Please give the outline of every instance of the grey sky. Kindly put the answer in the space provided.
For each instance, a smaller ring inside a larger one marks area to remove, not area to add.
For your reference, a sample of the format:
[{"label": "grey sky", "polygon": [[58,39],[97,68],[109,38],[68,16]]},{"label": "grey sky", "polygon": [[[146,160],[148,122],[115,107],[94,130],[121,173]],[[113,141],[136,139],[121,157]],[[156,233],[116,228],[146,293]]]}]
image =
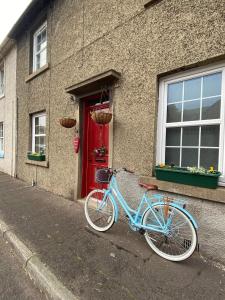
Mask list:
[{"label": "grey sky", "polygon": [[32,0],[0,0],[0,43],[3,41],[7,34],[16,22],[20,16]]}]

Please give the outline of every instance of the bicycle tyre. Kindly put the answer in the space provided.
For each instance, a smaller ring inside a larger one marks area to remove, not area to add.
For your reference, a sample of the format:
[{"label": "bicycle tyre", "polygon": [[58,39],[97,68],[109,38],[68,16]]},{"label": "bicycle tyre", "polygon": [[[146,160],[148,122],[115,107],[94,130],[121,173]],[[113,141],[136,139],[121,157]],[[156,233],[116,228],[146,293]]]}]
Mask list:
[{"label": "bicycle tyre", "polygon": [[[145,230],[145,238],[148,244],[154,252],[165,259],[172,261],[182,261],[190,257],[194,252],[196,248],[197,242],[197,233],[195,228],[192,222],[186,214],[180,209],[176,207],[170,205],[168,210],[169,214],[176,213],[177,218],[180,223],[180,229],[176,224],[173,219],[172,224],[170,229],[170,233],[166,236],[165,234],[152,231]],[[155,225],[158,223],[150,208],[145,213],[143,220],[143,225],[151,224]],[[155,204],[152,208],[156,212],[158,217],[161,219],[165,217],[162,214],[163,209],[166,204]],[[186,224],[186,234],[184,230],[184,236],[181,235],[184,225],[182,224]],[[173,253],[172,247],[178,248]],[[181,252],[176,254],[176,251]]]},{"label": "bicycle tyre", "polygon": [[[94,229],[97,231],[104,232],[108,230],[113,226],[115,219],[115,210],[114,205],[112,201],[109,196],[104,200],[104,204],[102,203],[105,192],[106,191],[102,190],[97,189],[92,191],[88,194],[88,195],[85,202],[85,216],[89,225]],[[102,209],[100,205],[104,206],[102,207]]]}]

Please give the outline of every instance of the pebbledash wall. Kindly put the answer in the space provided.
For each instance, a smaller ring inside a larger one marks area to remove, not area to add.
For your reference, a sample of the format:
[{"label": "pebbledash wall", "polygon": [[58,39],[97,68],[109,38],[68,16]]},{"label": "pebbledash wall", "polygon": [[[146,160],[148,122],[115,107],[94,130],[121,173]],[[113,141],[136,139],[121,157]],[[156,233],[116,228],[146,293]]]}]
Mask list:
[{"label": "pebbledash wall", "polygon": [[6,38],[2,43],[0,47],[0,64],[4,72],[4,91],[0,98],[0,123],[3,124],[3,150],[0,155],[0,171],[7,173],[12,176],[15,176],[16,154],[16,113],[17,109],[16,104],[16,59],[17,53],[15,44],[11,39]]},{"label": "pebbledash wall", "polygon": [[[61,127],[58,120],[64,113],[66,104],[70,96],[65,92],[66,88],[111,69],[115,70],[121,74],[121,78],[113,87],[113,135],[111,135],[111,145],[110,154],[113,167],[125,166],[142,175],[144,181],[156,181],[151,177],[156,158],[156,131],[159,87],[159,79],[166,75],[201,66],[223,61],[225,57],[225,24],[224,1],[199,0],[193,1],[182,0],[128,1],[107,0],[85,1],[68,0],[56,1],[34,1],[10,33],[17,41],[18,54],[17,65],[18,127],[18,156],[17,173],[18,177],[31,183],[33,179],[41,187],[71,199],[77,199],[80,195],[80,176],[79,169],[81,154],[75,156],[72,144],[73,130],[67,130]],[[204,252],[225,263],[225,256],[221,250],[225,247],[224,235],[225,221],[223,217],[225,210],[225,188],[221,187],[214,191],[157,182],[160,188],[166,191],[190,196],[191,208],[200,222],[200,245]],[[47,162],[33,164],[25,158],[30,142],[30,114],[46,110],[47,118]],[[30,74],[31,44],[31,37],[34,31],[46,17],[47,21],[48,39],[48,64],[38,73]],[[75,116],[78,121],[78,129],[82,130],[79,108],[71,109],[70,116]],[[126,192],[134,187],[131,180],[122,185]]]}]

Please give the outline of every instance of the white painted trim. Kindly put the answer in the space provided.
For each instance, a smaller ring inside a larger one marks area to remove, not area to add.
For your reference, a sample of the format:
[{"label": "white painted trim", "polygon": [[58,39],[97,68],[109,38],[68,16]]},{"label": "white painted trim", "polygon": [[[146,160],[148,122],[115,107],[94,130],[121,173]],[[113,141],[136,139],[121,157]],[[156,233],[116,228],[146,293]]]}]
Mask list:
[{"label": "white painted trim", "polygon": [[[192,70],[187,71],[178,73],[174,75],[170,75],[161,79],[159,83],[159,96],[158,111],[157,132],[156,155],[156,164],[162,163],[166,162],[165,161],[166,128],[179,127],[190,126],[194,126],[211,125],[216,124],[220,125],[219,150],[218,168],[221,172],[223,174],[220,178],[221,185],[225,185],[225,140],[224,136],[225,130],[225,62],[220,64],[216,64],[205,67],[199,67]],[[222,72],[221,102],[221,114],[220,119],[210,120],[203,120],[186,122],[166,123],[167,107],[167,88],[168,84],[172,83],[186,80],[192,78],[204,76],[215,73]]]},{"label": "white painted trim", "polygon": [[[45,21],[37,30],[33,35],[33,72],[35,72],[40,68],[37,68],[37,58],[36,60],[37,55],[46,50],[46,61],[44,65],[47,64],[47,44],[48,40],[47,33],[47,21]],[[41,32],[45,30],[46,28],[46,47],[42,49],[38,52],[36,52],[37,38],[37,37]]]},{"label": "white painted trim", "polygon": [[37,114],[33,114],[32,117],[32,152],[35,152],[35,137],[38,136],[42,136],[46,137],[46,133],[44,134],[35,134],[35,119],[41,117],[45,117],[45,126],[46,124],[46,113],[39,113]]}]

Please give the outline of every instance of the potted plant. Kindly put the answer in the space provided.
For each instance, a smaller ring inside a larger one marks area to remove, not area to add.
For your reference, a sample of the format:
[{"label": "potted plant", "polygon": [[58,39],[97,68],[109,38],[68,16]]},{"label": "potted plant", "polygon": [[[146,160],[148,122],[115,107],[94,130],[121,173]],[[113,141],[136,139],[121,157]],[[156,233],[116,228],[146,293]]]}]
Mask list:
[{"label": "potted plant", "polygon": [[27,153],[27,157],[29,160],[40,161],[45,161],[46,157],[43,151],[39,152],[41,153],[31,152],[30,151]]},{"label": "potted plant", "polygon": [[216,188],[218,185],[218,180],[221,173],[217,171],[212,167],[208,170],[204,168],[191,167],[183,168],[172,165],[170,165],[160,164],[155,167],[155,170],[156,178],[160,180],[173,182],[183,184],[202,187],[209,188]]},{"label": "potted plant", "polygon": [[64,117],[59,120],[59,121],[61,125],[62,126],[66,128],[71,128],[75,126],[76,124],[76,120],[72,118],[68,117]]}]

